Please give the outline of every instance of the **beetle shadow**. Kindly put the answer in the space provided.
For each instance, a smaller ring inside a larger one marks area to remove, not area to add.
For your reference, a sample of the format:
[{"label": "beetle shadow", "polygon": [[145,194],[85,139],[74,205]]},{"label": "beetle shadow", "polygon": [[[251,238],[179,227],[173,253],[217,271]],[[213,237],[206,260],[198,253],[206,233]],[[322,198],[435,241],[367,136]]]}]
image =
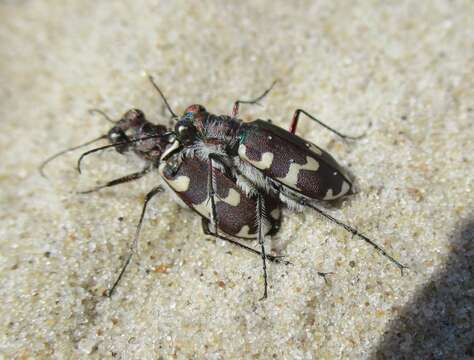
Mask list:
[{"label": "beetle shadow", "polygon": [[440,272],[434,275],[428,284],[424,286],[410,303],[405,306],[398,318],[389,325],[371,358],[380,359],[474,359],[474,214],[452,236],[451,246],[452,251],[446,264]]}]

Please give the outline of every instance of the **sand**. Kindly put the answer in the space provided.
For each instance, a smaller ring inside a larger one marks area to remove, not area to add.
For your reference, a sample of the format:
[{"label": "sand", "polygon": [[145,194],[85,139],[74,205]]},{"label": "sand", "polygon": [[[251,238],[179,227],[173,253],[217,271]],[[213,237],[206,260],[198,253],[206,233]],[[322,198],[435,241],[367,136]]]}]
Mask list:
[{"label": "sand", "polygon": [[[474,4],[470,1],[337,2],[333,1],[256,2],[78,1],[7,1],[0,2],[0,300],[0,353],[4,358],[235,359],[459,359],[474,358],[474,173],[474,85]],[[404,274],[369,246],[309,210],[297,214],[285,209],[281,232],[267,242],[267,248],[291,261],[293,265],[269,265],[269,299],[259,302],[263,289],[260,258],[202,234],[198,215],[179,207],[169,194],[161,194],[149,207],[139,245],[139,251],[112,299],[101,296],[117,275],[133,235],[145,194],[159,182],[159,175],[85,196],[76,192],[139,169],[140,163],[109,150],[86,159],[82,176],[74,170],[79,151],[61,157],[47,167],[48,180],[39,175],[36,168],[47,156],[105,133],[111,125],[87,109],[100,108],[117,120],[129,107],[141,108],[152,122],[168,124],[159,98],[142,73],[153,74],[179,114],[191,103],[201,103],[214,113],[230,114],[234,100],[255,97],[276,79],[280,81],[260,106],[242,107],[242,119],[269,118],[286,129],[296,107],[305,109],[342,133],[367,135],[360,141],[345,143],[310,121],[302,120],[297,133],[327,149],[354,177],[359,193],[330,210],[331,214],[369,235],[411,269]],[[332,272],[325,282],[316,272]]]}]

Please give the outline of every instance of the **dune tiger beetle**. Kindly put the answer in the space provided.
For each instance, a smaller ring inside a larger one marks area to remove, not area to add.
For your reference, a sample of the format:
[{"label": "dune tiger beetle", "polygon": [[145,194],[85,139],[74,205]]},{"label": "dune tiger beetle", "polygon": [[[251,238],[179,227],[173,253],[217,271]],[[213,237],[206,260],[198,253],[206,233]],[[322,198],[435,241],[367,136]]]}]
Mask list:
[{"label": "dune tiger beetle", "polygon": [[[99,110],[91,110],[101,114],[114,124],[108,133],[84,144],[67,149],[52,156],[42,163],[39,169],[44,176],[44,167],[52,160],[65,153],[104,139],[111,143],[85,152],[78,159],[77,169],[81,173],[81,162],[87,155],[110,148],[122,154],[131,151],[144,161],[144,170],[121,177],[89,190],[80,192],[85,194],[139,179],[157,168],[165,185],[174,193],[178,202],[188,207],[201,216],[203,233],[227,241],[253,253],[264,256],[266,260],[287,264],[281,257],[266,254],[240,243],[237,239],[247,240],[275,234],[280,227],[281,217],[280,200],[272,194],[263,194],[259,196],[249,195],[240,188],[230,174],[223,169],[212,165],[212,159],[204,160],[198,157],[188,157],[182,152],[175,152],[165,161],[161,161],[162,154],[173,144],[175,134],[171,131],[167,131],[166,127],[149,122],[141,110],[133,109],[126,112],[121,119],[115,122]],[[148,202],[164,189],[159,185],[147,193],[129,253],[116,280],[108,292],[108,296],[112,295],[130,262],[135,251]],[[158,90],[170,112],[174,114],[159,89],[150,77],[151,82]],[[322,277],[325,273],[319,273]]]},{"label": "dune tiger beetle", "polygon": [[[176,152],[184,152],[187,157],[208,161],[210,165],[225,169],[232,174],[241,190],[250,196],[261,198],[264,194],[276,196],[291,209],[301,210],[305,207],[309,207],[336,224],[368,243],[397,266],[402,271],[406,268],[372,240],[354,228],[333,217],[318,207],[318,203],[340,199],[354,193],[351,179],[331,155],[316,145],[295,134],[301,113],[342,138],[354,140],[360,138],[344,135],[326,125],[312,115],[301,109],[296,110],[293,116],[289,132],[267,121],[259,120],[244,122],[238,118],[239,105],[243,103],[250,104],[258,103],[272,88],[275,83],[255,100],[235,102],[231,116],[210,114],[202,105],[195,104],[187,107],[182,116],[175,125],[176,136],[173,143],[162,156],[164,160]],[[263,266],[265,271],[265,249],[263,245],[263,239],[259,237],[261,247]],[[214,190],[209,188],[211,198]],[[265,286],[264,298],[268,294]],[[257,210],[257,216],[264,215]],[[267,274],[264,270],[265,283]]]}]

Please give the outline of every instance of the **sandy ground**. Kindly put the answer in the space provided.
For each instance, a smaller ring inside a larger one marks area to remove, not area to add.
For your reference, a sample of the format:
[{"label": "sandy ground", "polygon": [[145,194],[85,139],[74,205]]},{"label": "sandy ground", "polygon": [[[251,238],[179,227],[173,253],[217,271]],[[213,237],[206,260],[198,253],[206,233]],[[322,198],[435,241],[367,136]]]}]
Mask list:
[{"label": "sandy ground", "polygon": [[[0,353],[6,358],[155,358],[364,359],[474,359],[474,196],[473,181],[474,143],[474,3],[470,1],[361,1],[358,5],[341,1],[243,2],[59,1],[8,1],[0,1],[0,225]],[[103,134],[110,124],[86,110],[99,107],[115,119],[131,107],[142,108],[153,122],[168,124],[159,98],[141,72],[153,73],[179,114],[188,105],[197,101],[216,113],[230,113],[233,101],[259,94],[275,79],[281,80],[261,107],[246,107],[241,114],[246,121],[260,116],[286,128],[295,108],[302,107],[340,131],[354,135],[367,131],[365,138],[347,145],[310,121],[302,121],[298,132],[327,150],[354,175],[360,192],[330,212],[374,238],[398,259],[411,267],[405,276],[370,247],[310,211],[295,214],[285,210],[282,230],[266,245],[277,254],[286,255],[292,266],[274,265],[269,266],[270,293],[267,301],[258,301],[262,293],[261,262],[257,257],[201,234],[198,216],[177,206],[167,193],[152,202],[143,230],[138,253],[112,299],[101,296],[115,278],[134,232],[145,193],[159,181],[157,173],[137,182],[89,195],[80,195],[76,192],[138,169],[138,162],[110,151],[88,158],[82,176],[73,169],[80,151],[59,158],[46,169],[49,179],[38,176],[37,165],[52,153]],[[316,271],[332,272],[326,284]]]}]

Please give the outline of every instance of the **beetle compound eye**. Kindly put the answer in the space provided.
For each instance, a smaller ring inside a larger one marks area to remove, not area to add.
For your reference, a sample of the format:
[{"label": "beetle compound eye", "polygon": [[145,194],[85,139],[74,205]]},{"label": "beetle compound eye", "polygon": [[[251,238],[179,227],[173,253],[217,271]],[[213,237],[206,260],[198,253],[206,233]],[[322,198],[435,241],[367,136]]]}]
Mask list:
[{"label": "beetle compound eye", "polygon": [[193,133],[191,129],[191,127],[183,125],[177,128],[177,132],[180,138],[184,140],[189,139],[191,138]]},{"label": "beetle compound eye", "polygon": [[127,137],[124,131],[121,129],[117,127],[114,127],[109,131],[107,136],[111,143],[121,142],[122,141],[126,141],[127,139]]},{"label": "beetle compound eye", "polygon": [[175,131],[179,136],[183,136],[184,135],[188,132],[190,127],[192,126],[189,120],[185,119],[181,120],[175,125]]},{"label": "beetle compound eye", "polygon": [[[112,144],[115,144],[129,141],[128,137],[122,129],[118,127],[114,127],[108,132],[107,137]],[[124,153],[124,152],[128,151],[128,149],[129,145],[126,144],[115,147],[116,151],[120,153]]]},{"label": "beetle compound eye", "polygon": [[196,132],[196,128],[187,120],[181,120],[176,124],[175,128],[175,132],[180,142],[182,142],[186,144],[192,143],[193,139],[195,138]]}]

